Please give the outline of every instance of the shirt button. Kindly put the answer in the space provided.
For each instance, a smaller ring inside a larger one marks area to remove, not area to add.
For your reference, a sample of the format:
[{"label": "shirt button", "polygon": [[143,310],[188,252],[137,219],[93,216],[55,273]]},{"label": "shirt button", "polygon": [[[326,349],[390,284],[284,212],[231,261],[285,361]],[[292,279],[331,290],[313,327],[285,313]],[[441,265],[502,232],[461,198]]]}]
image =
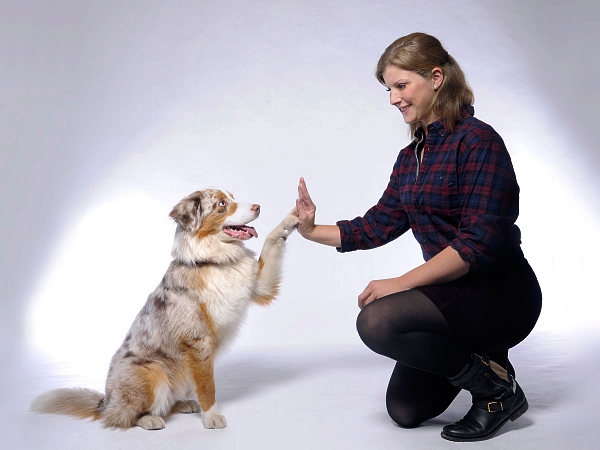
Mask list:
[{"label": "shirt button", "polygon": [[427,244],[425,243],[427,243],[427,239],[423,239],[423,243]]},{"label": "shirt button", "polygon": [[420,209],[419,208],[415,208],[414,210],[415,211],[413,212],[418,214],[420,211]]}]

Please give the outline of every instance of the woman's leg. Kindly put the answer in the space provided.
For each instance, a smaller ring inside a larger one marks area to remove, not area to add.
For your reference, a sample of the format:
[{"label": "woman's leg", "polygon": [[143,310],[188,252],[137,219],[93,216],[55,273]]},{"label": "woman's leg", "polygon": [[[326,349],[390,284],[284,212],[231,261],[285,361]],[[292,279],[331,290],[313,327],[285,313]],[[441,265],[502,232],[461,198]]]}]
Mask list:
[{"label": "woman's leg", "polygon": [[375,352],[388,357],[413,368],[451,378],[471,362],[470,353],[464,350],[456,341],[450,328],[442,314],[434,304],[422,292],[415,290],[409,290],[387,296],[368,304],[360,313],[357,319],[357,330],[364,343]]},{"label": "woman's leg", "polygon": [[451,385],[446,377],[412,368],[397,362],[390,379],[386,396],[386,405],[389,416],[399,425],[406,428],[416,427],[427,420],[436,417],[446,410],[455,398],[461,389]]},{"label": "woman's leg", "polygon": [[421,292],[412,290],[391,295],[372,302],[363,309],[357,318],[357,327],[360,336],[367,346],[377,353],[387,356],[397,361],[389,383],[386,398],[386,403],[389,415],[399,425],[405,427],[416,427],[421,423],[442,413],[450,404],[461,389],[451,385],[447,378],[456,375],[471,361],[470,354],[462,349],[452,338],[452,331],[437,307]]}]

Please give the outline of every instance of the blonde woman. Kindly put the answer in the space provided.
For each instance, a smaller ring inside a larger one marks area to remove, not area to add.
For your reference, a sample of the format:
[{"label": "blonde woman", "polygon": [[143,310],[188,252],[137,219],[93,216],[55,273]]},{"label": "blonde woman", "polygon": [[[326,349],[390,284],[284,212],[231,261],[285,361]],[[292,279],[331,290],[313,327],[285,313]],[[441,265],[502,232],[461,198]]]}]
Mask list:
[{"label": "blonde woman", "polygon": [[302,178],[299,183],[297,205],[300,222],[298,230],[308,240],[335,247],[341,252],[373,248],[386,244],[410,230],[422,248],[425,263],[395,278],[372,280],[358,297],[360,312],[357,321],[359,336],[374,351],[397,361],[388,386],[386,399],[389,416],[402,427],[415,427],[445,411],[462,388],[471,392],[473,404],[463,419],[442,429],[442,438],[454,441],[476,441],[492,438],[508,420],[515,420],[527,411],[528,403],[508,359],[508,350],[522,341],[533,329],[541,311],[541,292],[536,276],[521,251],[521,232],[515,223],[519,210],[519,189],[510,157],[501,138],[492,127],[474,117],[473,95],[458,64],[435,37],[422,33],[414,33],[394,41],[380,57],[375,76],[389,91],[391,104],[399,109],[414,138],[399,154],[386,189],[379,201],[361,217],[339,221],[334,225],[315,225],[316,207]]}]

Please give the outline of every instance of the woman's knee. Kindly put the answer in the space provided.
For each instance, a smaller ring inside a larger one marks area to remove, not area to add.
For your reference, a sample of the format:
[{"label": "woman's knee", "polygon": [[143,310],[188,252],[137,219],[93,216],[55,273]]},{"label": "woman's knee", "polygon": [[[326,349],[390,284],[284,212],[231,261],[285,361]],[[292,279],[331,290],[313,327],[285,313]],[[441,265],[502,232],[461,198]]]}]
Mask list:
[{"label": "woman's knee", "polygon": [[386,403],[387,412],[391,419],[398,425],[403,428],[416,428],[425,420],[422,416],[421,411],[415,410],[408,405],[403,405],[388,401]]},{"label": "woman's knee", "polygon": [[362,341],[370,348],[375,351],[379,347],[381,342],[386,340],[387,330],[386,332],[387,325],[385,320],[383,320],[376,304],[378,302],[372,302],[363,308],[359,314],[356,323],[357,331]]}]

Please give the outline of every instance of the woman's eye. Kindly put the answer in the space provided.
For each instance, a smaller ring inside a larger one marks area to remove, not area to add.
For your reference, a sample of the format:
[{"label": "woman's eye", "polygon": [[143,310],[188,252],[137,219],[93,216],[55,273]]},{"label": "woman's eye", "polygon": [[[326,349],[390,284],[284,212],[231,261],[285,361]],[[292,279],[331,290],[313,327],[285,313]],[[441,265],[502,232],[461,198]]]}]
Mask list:
[{"label": "woman's eye", "polygon": [[[405,88],[406,86],[406,84],[400,84],[396,86],[396,89],[401,90]],[[392,91],[391,90],[391,88],[387,87],[386,90],[388,92]]]}]

